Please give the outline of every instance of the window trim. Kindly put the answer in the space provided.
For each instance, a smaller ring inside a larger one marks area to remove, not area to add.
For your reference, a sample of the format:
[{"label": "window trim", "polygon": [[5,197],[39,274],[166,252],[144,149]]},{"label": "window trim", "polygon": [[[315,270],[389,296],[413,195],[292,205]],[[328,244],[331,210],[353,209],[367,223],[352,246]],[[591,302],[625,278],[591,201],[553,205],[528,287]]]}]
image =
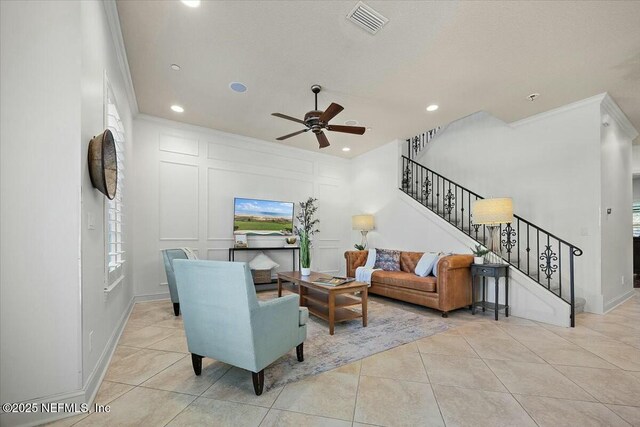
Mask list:
[{"label": "window trim", "polygon": [[[125,221],[123,209],[123,187],[125,164],[124,152],[125,137],[126,133],[121,119],[115,94],[105,71],[104,75],[103,102],[103,120],[104,128],[112,130],[116,147],[116,153],[118,157],[118,182],[116,194],[113,200],[103,199],[104,249],[104,272],[105,278],[104,291],[108,293],[121,283],[125,277],[124,266],[126,262],[124,246],[124,227]],[[111,104],[115,110],[117,121],[114,129],[109,120],[109,111]],[[113,267],[113,253],[120,258]],[[115,232],[117,237],[112,244],[111,234]],[[116,245],[113,252],[111,245]],[[113,212],[114,220],[110,219]]]}]

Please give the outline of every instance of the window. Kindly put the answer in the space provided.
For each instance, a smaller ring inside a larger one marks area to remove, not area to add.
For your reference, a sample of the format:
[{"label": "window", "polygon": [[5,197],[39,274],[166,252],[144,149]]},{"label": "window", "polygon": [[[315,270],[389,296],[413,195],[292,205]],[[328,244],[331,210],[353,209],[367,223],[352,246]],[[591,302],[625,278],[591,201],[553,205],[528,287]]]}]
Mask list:
[{"label": "window", "polygon": [[123,125],[119,115],[114,95],[111,87],[105,77],[106,85],[105,114],[106,127],[112,132],[116,148],[118,173],[117,174],[117,189],[116,194],[113,200],[107,200],[105,216],[106,217],[105,226],[106,254],[107,288],[113,287],[119,283],[124,276],[123,264],[125,261],[125,253],[123,243],[123,225],[124,221],[123,206],[123,185],[125,177],[124,172],[125,159],[124,144],[125,133]]}]

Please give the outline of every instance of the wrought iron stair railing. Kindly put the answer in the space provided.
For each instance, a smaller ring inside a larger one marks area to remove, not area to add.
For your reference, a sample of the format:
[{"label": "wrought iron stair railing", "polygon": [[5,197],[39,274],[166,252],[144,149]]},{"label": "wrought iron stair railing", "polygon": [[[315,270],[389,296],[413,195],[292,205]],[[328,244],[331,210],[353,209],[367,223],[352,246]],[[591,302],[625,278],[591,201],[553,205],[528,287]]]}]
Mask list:
[{"label": "wrought iron stair railing", "polygon": [[[571,319],[571,327],[575,326],[575,284],[574,257],[582,255],[582,249],[560,238],[514,213],[514,222],[500,227],[500,253],[496,254],[509,264],[570,305]],[[402,176],[400,189],[415,200],[438,215],[450,224],[484,246],[490,233],[485,226],[473,223],[471,207],[475,200],[484,199],[480,195],[445,177],[406,156],[402,156]]]}]

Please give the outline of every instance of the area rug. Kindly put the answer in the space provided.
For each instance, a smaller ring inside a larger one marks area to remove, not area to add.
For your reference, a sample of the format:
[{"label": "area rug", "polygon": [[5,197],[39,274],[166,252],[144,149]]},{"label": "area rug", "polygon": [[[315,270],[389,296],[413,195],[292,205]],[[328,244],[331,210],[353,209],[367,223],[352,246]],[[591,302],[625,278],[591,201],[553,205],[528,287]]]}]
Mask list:
[{"label": "area rug", "polygon": [[293,350],[265,369],[265,387],[269,389],[300,380],[306,377],[328,371],[386,350],[447,330],[449,325],[439,320],[368,299],[368,326],[363,328],[361,319],[336,324],[334,336],[329,335],[328,322],[311,315],[307,324],[307,338],[304,344],[304,362],[298,362]]}]

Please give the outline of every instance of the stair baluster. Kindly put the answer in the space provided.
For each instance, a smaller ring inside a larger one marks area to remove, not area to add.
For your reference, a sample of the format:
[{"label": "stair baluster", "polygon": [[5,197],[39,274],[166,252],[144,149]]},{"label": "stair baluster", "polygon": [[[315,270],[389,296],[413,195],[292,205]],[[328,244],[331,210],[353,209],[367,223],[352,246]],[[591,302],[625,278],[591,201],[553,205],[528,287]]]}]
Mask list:
[{"label": "stair baluster", "polygon": [[[517,269],[559,298],[570,305],[571,315],[571,327],[575,326],[575,284],[574,257],[583,255],[581,249],[534,224],[514,214],[515,229],[512,222],[500,227],[500,251],[496,254],[512,267]],[[473,223],[471,208],[473,201],[483,199],[483,197],[459,184],[418,163],[406,156],[402,156],[402,173],[400,190],[479,243],[486,242],[486,226]],[[563,296],[562,286],[563,282],[562,254],[563,250],[568,252],[569,264],[568,274],[569,282],[569,299]],[[414,155],[428,143],[430,138],[426,135],[409,140],[409,154],[413,151]],[[531,272],[531,232],[535,232],[536,269]],[[526,254],[526,269],[521,261],[521,257]],[[546,242],[541,249],[541,235]],[[521,252],[521,241],[527,245]]]}]

